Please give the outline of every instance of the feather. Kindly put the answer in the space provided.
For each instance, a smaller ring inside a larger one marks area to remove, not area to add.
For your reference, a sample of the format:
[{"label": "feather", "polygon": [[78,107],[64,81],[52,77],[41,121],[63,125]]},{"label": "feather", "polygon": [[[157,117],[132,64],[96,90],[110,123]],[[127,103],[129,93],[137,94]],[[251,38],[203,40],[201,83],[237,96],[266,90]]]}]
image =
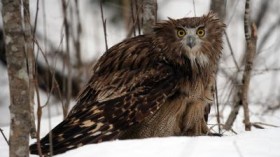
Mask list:
[{"label": "feather", "polygon": [[[116,139],[122,132],[131,126],[144,120],[147,116],[156,112],[167,99],[167,97],[173,94],[176,86],[173,71],[170,67],[159,62],[150,64],[153,66],[148,67],[144,70],[139,70],[139,68],[128,68],[132,63],[135,64],[135,61],[127,62],[124,68],[114,69],[116,65],[108,64],[106,57],[98,62],[104,62],[101,64],[97,64],[98,68],[79,97],[77,103],[63,122],[61,123],[52,130],[52,145],[49,140],[49,134],[44,137],[41,141],[41,149],[44,155],[49,153],[49,147],[52,146],[53,151],[53,155],[65,152],[66,151],[90,143],[97,143],[103,141]],[[106,55],[111,55],[111,57],[119,57],[125,54],[128,56],[121,59],[125,60],[131,59],[132,53],[141,57],[142,54],[136,54],[135,49],[140,53],[142,49],[138,49],[136,47],[133,49],[128,49],[121,54],[112,55],[110,49]],[[30,146],[31,153],[38,154],[37,146],[36,143]],[[110,71],[110,73],[106,73],[102,70]]]},{"label": "feather", "polygon": [[[93,68],[93,74],[77,99],[77,103],[70,112],[66,119],[56,126],[50,133],[40,140],[41,149],[43,154],[50,155],[50,146],[54,155],[91,143],[97,143],[116,139],[139,138],[161,136],[186,135],[200,135],[207,134],[209,130],[206,123],[207,117],[207,104],[212,102],[214,80],[216,73],[218,60],[220,56],[222,48],[222,36],[225,26],[211,11],[209,14],[201,17],[185,18],[177,20],[173,19],[160,23],[156,24],[152,33],[127,39],[112,47],[104,53]],[[196,28],[201,28],[202,24],[205,32],[205,36],[194,37],[198,41],[193,48],[187,47],[183,37],[178,38],[176,30],[183,27],[193,32]],[[37,144],[35,143],[30,146],[30,150],[32,154],[38,154]]]}]

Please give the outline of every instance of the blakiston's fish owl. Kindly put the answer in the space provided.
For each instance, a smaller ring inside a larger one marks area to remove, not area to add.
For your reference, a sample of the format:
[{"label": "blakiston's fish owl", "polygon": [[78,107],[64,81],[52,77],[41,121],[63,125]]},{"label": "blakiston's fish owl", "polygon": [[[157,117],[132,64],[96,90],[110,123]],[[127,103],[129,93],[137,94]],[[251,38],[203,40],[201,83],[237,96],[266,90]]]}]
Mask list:
[{"label": "blakiston's fish owl", "polygon": [[[206,135],[209,131],[204,116],[205,106],[213,100],[212,91],[219,58],[221,54],[222,46],[222,35],[226,26],[211,12],[201,17],[197,17],[177,19],[170,19],[155,25],[152,33],[131,38],[125,40],[107,50],[94,67],[92,76],[78,98],[77,103],[66,118],[52,130],[52,144],[50,141],[49,134],[40,140],[40,146],[43,154],[49,154],[51,145],[53,154],[57,154],[88,144],[117,139],[144,138],[149,137],[182,136]],[[37,145],[36,143],[30,146],[31,153],[38,154]]]}]

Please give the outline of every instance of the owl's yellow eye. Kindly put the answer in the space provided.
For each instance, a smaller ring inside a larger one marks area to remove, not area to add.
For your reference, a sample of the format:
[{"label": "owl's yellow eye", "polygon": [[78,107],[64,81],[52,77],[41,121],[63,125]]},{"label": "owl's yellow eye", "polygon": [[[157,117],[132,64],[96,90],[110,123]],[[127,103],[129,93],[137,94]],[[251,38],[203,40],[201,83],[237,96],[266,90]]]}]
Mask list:
[{"label": "owl's yellow eye", "polygon": [[186,31],[183,29],[178,29],[177,32],[177,36],[181,38],[185,36],[186,35]]},{"label": "owl's yellow eye", "polygon": [[205,34],[205,30],[203,28],[199,28],[196,32],[196,33],[199,37],[203,37]]}]

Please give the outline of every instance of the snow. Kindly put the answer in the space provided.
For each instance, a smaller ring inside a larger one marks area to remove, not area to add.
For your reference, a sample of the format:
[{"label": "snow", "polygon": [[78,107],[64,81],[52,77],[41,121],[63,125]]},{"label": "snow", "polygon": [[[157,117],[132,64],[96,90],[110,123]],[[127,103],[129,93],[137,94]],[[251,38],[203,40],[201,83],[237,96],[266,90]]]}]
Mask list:
[{"label": "snow", "polygon": [[59,155],[59,157],[66,157],[77,156],[79,155],[85,157],[95,156],[96,157],[132,157],[130,156],[139,157],[153,157],[157,156],[164,157],[181,157],[185,156],[192,157],[220,157],[224,156],[229,157],[237,157],[241,156],[248,157],[280,157],[280,152],[279,148],[280,144],[280,128],[277,129],[261,130],[253,132],[244,133],[236,136],[220,137],[178,137],[158,138],[154,138],[138,140],[117,141],[111,142],[106,142],[99,144],[94,144],[85,146],[68,152],[62,155]]},{"label": "snow", "polygon": [[[56,156],[58,157],[75,157],[79,156],[86,157],[126,157],[153,157],[157,156],[164,157],[182,157],[186,156],[191,157],[220,157],[224,156],[229,157],[280,157],[280,128],[269,128],[271,129],[257,130],[250,132],[246,132],[236,135],[217,137],[202,136],[198,137],[176,137],[154,138],[130,140],[119,140],[87,145],[67,152]],[[0,135],[0,157],[8,157],[8,146],[3,137]],[[42,127],[43,126],[44,130],[48,130],[45,124],[46,124],[48,120],[44,118]],[[8,135],[8,126],[3,128],[5,134]],[[59,117],[55,117],[53,121],[59,122]],[[36,157],[36,155],[31,155],[31,157]]]}]

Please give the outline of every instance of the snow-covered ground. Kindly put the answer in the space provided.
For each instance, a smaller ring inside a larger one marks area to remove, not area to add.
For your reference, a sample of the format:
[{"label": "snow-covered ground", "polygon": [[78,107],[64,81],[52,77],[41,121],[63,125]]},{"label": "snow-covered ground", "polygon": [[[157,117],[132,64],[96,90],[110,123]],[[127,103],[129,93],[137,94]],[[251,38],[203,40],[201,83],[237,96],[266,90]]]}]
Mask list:
[{"label": "snow-covered ground", "polygon": [[[252,132],[246,132],[236,135],[217,137],[177,137],[155,138],[132,140],[113,141],[96,144],[91,144],[72,150],[60,155],[56,157],[78,157],[76,156],[85,157],[126,157],[153,157],[157,156],[164,157],[280,157],[280,128],[269,128],[271,129],[259,130],[255,130]],[[0,157],[8,157],[8,145],[2,136],[0,136]],[[43,119],[43,132],[46,132],[47,128],[47,120]],[[8,135],[8,126],[3,128],[5,134]],[[61,117],[57,117],[52,120],[57,123]],[[35,155],[31,155],[31,157],[35,157]]]},{"label": "snow-covered ground", "polygon": [[280,128],[277,129],[261,130],[253,132],[248,133],[244,133],[236,136],[222,137],[178,137],[158,138],[154,138],[139,140],[116,141],[112,142],[107,142],[99,144],[89,145],[82,147],[76,150],[71,151],[59,156],[62,157],[72,157],[77,156],[90,157],[94,156],[95,157],[142,157],[212,157],[280,157]]}]

